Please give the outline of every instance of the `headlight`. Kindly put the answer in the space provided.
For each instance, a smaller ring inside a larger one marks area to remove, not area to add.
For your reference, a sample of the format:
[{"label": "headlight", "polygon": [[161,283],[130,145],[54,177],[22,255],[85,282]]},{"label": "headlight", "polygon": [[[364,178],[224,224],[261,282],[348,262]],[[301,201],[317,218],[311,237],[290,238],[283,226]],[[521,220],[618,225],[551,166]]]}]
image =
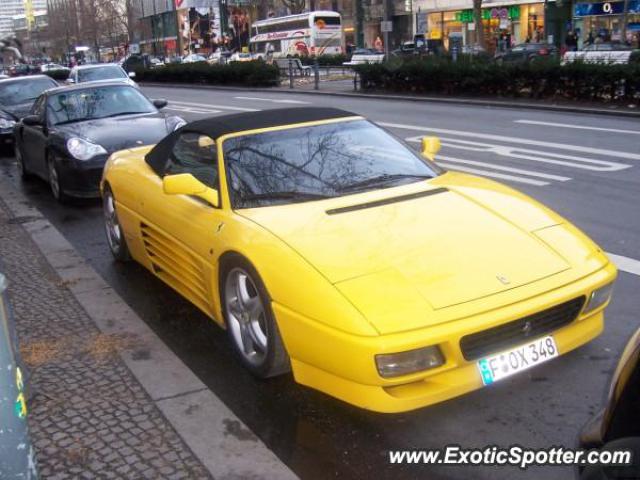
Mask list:
[{"label": "headlight", "polygon": [[379,375],[386,378],[394,377],[426,370],[434,368],[443,365],[445,361],[443,356],[438,346],[430,346],[422,348],[399,353],[387,354],[380,354],[375,356],[376,365]]},{"label": "headlight", "polygon": [[8,129],[13,128],[13,127],[16,123],[15,121],[7,118],[1,117],[0,118],[0,129]]},{"label": "headlight", "polygon": [[614,282],[610,283],[593,291],[590,296],[584,309],[583,313],[588,313],[602,306],[607,303],[610,299],[612,294]]},{"label": "headlight", "polygon": [[66,142],[67,149],[72,156],[79,160],[87,160],[99,154],[105,154],[108,152],[101,146],[76,137],[72,137]]}]

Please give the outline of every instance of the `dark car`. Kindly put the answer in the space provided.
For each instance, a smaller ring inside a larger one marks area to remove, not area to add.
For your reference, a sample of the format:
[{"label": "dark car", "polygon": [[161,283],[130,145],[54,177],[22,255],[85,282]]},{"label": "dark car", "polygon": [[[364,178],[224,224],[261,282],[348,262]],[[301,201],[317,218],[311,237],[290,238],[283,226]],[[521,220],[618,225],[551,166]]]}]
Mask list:
[{"label": "dark car", "polygon": [[6,79],[0,79],[0,147],[12,143],[13,139],[13,129],[16,122],[29,113],[35,100],[46,90],[58,86],[57,82],[47,76],[41,75]]},{"label": "dark car", "polygon": [[515,46],[504,52],[498,52],[495,56],[495,61],[499,63],[525,63],[532,62],[547,58],[554,58],[558,56],[558,50],[555,46],[544,43],[524,43]]},{"label": "dark car", "polygon": [[578,471],[580,480],[597,480],[636,479],[640,478],[640,328],[635,333],[628,342],[616,367],[607,392],[605,407],[584,426],[579,437],[579,444],[582,449],[617,450],[631,450],[633,466],[589,466]]},{"label": "dark car", "polygon": [[47,91],[38,98],[33,107],[32,112],[15,125],[15,153],[19,172],[24,179],[36,175],[49,182],[54,197],[61,202],[73,197],[91,198],[99,196],[99,183],[104,165],[110,154],[116,151],[155,143],[186,122],[179,117],[165,115],[158,110],[167,105],[167,100],[150,100],[136,88],[118,81],[85,83],[70,87],[62,87]]},{"label": "dark car", "polygon": [[0,367],[0,423],[0,478],[4,480],[33,479],[37,478],[33,448],[31,443],[26,419],[27,413],[24,369],[21,369],[16,333],[6,293],[6,281],[4,276],[0,273]]}]

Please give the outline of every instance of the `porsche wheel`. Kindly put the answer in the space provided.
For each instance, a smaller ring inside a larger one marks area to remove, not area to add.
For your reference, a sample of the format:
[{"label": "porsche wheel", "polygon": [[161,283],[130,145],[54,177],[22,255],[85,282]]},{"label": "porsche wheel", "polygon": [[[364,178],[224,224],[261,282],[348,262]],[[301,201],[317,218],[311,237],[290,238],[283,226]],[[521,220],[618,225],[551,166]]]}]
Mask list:
[{"label": "porsche wheel", "polygon": [[223,311],[228,334],[233,347],[241,361],[253,374],[261,378],[266,378],[285,373],[290,370],[290,363],[274,318],[270,305],[269,297],[263,284],[256,272],[247,262],[239,259],[231,262],[223,269],[221,277]]},{"label": "porsche wheel", "polygon": [[64,192],[62,188],[60,179],[58,171],[53,160],[47,158],[47,164],[48,180],[50,187],[51,192],[54,198],[60,203],[65,203],[70,199]]},{"label": "porsche wheel", "polygon": [[14,146],[14,150],[16,162],[17,170],[21,180],[28,180],[32,178],[32,174],[25,168],[23,156],[21,150],[19,146],[16,141]]},{"label": "porsche wheel", "polygon": [[126,242],[123,230],[119,222],[116,210],[115,200],[112,192],[109,186],[106,186],[104,191],[103,200],[103,207],[105,230],[109,247],[115,259],[122,262],[129,261],[131,257]]}]

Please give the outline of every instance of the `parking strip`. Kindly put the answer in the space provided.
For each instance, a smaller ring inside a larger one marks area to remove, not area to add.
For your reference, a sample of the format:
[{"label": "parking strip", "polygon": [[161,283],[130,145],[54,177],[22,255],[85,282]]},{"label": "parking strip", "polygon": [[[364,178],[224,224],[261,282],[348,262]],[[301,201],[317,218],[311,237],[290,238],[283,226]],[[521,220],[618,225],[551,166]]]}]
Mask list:
[{"label": "parking strip", "polygon": [[0,198],[30,236],[65,285],[103,334],[136,337],[136,348],[125,348],[118,352],[127,367],[184,442],[214,478],[239,478],[292,479],[297,477],[225,406],[158,337],[76,251],[57,229],[10,184],[7,178],[0,178]]}]

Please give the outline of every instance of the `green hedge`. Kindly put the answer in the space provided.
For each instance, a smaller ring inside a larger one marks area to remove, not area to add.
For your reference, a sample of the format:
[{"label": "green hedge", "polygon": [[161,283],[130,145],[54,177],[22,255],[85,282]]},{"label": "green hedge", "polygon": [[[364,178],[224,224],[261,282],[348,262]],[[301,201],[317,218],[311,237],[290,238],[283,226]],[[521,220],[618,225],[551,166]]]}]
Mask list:
[{"label": "green hedge", "polygon": [[[343,63],[348,61],[348,57],[343,54],[337,54],[333,55],[321,55],[317,56],[317,59],[320,66],[342,66]],[[315,63],[316,57],[303,56],[304,57],[300,57],[302,64],[307,65],[312,65]]]},{"label": "green hedge", "polygon": [[171,64],[157,68],[136,70],[136,81],[213,84],[218,85],[259,86],[270,86],[277,85],[279,81],[279,70],[276,66],[268,65],[261,61],[254,61],[250,62],[234,62],[223,65],[210,65],[205,62],[182,64]]},{"label": "green hedge", "polygon": [[640,64],[614,65],[590,64],[579,62],[562,65],[556,60],[543,60],[515,65],[468,61],[453,62],[447,59],[434,59],[403,61],[392,61],[382,64],[358,65],[356,69],[360,75],[362,90],[378,90],[422,94],[440,94],[456,96],[484,96],[563,100],[583,100],[609,102],[640,102]]}]

